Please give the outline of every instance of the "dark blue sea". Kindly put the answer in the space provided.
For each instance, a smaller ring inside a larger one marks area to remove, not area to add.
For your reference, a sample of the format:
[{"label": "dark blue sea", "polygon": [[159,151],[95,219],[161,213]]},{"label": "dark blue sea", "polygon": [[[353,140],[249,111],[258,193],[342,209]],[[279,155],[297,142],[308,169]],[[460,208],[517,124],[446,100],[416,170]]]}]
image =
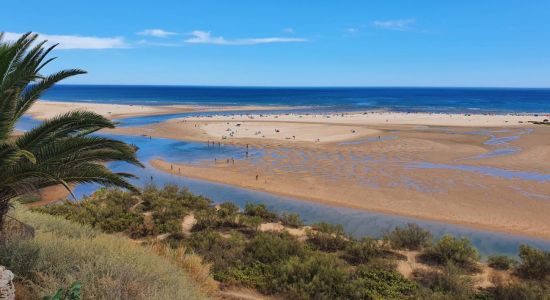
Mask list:
[{"label": "dark blue sea", "polygon": [[340,111],[383,109],[398,111],[425,112],[493,113],[550,113],[550,89],[489,88],[308,88],[258,87],[210,87],[188,86],[140,86],[118,85],[58,85],[48,91],[42,98],[46,100],[131,104],[154,105],[181,104],[216,105],[266,105],[307,106]]}]

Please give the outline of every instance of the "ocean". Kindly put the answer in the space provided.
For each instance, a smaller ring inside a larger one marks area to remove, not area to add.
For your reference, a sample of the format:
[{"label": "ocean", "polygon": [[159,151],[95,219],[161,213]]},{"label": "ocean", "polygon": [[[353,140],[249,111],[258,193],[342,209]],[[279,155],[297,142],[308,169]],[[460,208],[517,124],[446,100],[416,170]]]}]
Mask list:
[{"label": "ocean", "polygon": [[151,105],[186,104],[209,105],[263,105],[305,106],[336,111],[355,111],[381,109],[396,111],[425,112],[488,113],[550,113],[550,89],[490,88],[371,88],[315,88],[251,87],[210,87],[188,86],[147,86],[115,85],[57,85],[41,97],[46,100]]}]

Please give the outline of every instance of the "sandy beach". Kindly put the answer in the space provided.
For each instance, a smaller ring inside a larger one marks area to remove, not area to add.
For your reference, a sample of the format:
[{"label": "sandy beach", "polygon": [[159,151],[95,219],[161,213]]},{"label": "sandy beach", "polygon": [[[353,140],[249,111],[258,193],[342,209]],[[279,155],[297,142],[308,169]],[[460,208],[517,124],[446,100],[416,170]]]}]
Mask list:
[{"label": "sandy beach", "polygon": [[286,109],[290,107],[282,106],[210,106],[188,105],[162,105],[164,106],[140,105],[112,104],[85,102],[64,102],[40,100],[31,107],[29,114],[35,118],[41,120],[53,117],[59,114],[66,113],[73,110],[81,110],[92,111],[110,119],[141,116],[171,114],[198,111],[225,111],[248,110],[253,111],[257,110],[280,109]]},{"label": "sandy beach", "polygon": [[127,134],[141,134],[167,138],[202,141],[222,140],[226,142],[269,141],[303,142],[326,143],[359,139],[366,136],[376,136],[380,129],[394,128],[449,127],[467,127],[471,128],[480,127],[526,127],[533,126],[529,121],[536,121],[540,122],[550,117],[546,115],[520,114],[508,115],[476,114],[411,113],[410,113],[373,111],[361,113],[319,114],[259,114],[237,115],[217,115],[209,117],[177,118],[142,128],[137,127],[118,129],[112,132]]}]

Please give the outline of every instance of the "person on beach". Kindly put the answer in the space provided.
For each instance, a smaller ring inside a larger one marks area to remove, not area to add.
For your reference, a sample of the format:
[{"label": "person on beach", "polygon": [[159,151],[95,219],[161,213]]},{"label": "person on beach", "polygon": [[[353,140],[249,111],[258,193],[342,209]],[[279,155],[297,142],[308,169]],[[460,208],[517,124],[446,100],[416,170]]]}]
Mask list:
[{"label": "person on beach", "polygon": [[260,175],[256,174],[256,182],[258,180],[259,176]]}]

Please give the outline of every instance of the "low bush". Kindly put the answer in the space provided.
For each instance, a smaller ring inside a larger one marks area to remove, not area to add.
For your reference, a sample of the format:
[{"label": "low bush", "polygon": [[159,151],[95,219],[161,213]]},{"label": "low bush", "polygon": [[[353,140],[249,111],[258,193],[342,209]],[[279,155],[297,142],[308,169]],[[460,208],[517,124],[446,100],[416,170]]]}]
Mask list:
[{"label": "low bush", "polygon": [[303,245],[293,237],[286,233],[275,234],[273,233],[258,233],[249,242],[245,249],[246,254],[252,259],[267,264],[271,264],[285,260],[292,256],[297,256],[302,257],[304,253]]},{"label": "low bush", "polygon": [[415,270],[414,275],[419,283],[426,288],[430,289],[435,296],[440,295],[444,299],[471,299],[475,294],[472,281],[467,276],[463,275],[460,269],[449,262],[442,270]]},{"label": "low bush", "polygon": [[403,227],[397,227],[392,231],[386,234],[384,237],[390,244],[393,248],[400,249],[418,250],[429,245],[432,239],[432,234],[428,231],[422,228],[416,224],[410,223]]},{"label": "low bush", "polygon": [[528,279],[541,280],[546,279],[550,279],[550,252],[534,248],[527,245],[521,245],[519,248],[519,252],[520,262],[517,268],[517,273],[520,277]]},{"label": "low bush", "polygon": [[37,209],[38,211],[54,215],[64,216],[66,219],[83,224],[88,224],[108,233],[119,232],[126,232],[135,236],[142,236],[149,233],[143,227],[143,216],[139,213],[129,211],[130,208],[138,203],[139,199],[137,199],[130,193],[115,189],[113,190],[100,189],[90,197],[84,199],[76,203],[67,201],[60,205],[52,205]]},{"label": "low bush", "polygon": [[322,251],[332,252],[340,250],[344,250],[348,245],[351,239],[345,234],[342,225],[333,225],[326,223],[318,223],[313,225],[312,226],[312,230],[308,230],[307,233],[308,238],[307,243],[315,249]]},{"label": "low bush", "polygon": [[350,279],[350,282],[347,288],[347,293],[346,298],[351,299],[403,299],[414,295],[417,289],[417,285],[403,277],[404,276],[394,271],[373,268],[369,266],[359,266]]},{"label": "low bush", "polygon": [[215,279],[224,282],[229,281],[227,270],[231,267],[241,265],[244,259],[244,252],[246,244],[246,241],[240,233],[233,231],[229,237],[223,237],[217,232],[210,230],[194,232],[188,242],[189,247],[196,253],[202,256],[207,262],[212,263],[213,269],[213,275]]},{"label": "low bush", "polygon": [[296,228],[304,226],[304,224],[302,220],[298,214],[294,213],[283,213],[280,217],[280,221],[281,221],[283,225],[294,228]]},{"label": "low bush", "polygon": [[273,222],[277,220],[278,218],[277,214],[268,210],[266,206],[263,204],[246,203],[244,213],[249,216],[256,216],[261,218],[265,221],[269,222]]},{"label": "low bush", "polygon": [[303,259],[296,257],[292,257],[280,266],[278,270],[278,276],[271,286],[270,292],[277,292],[289,299],[343,299],[348,284],[349,274],[344,262],[331,255],[323,254],[312,254]]},{"label": "low bush", "polygon": [[344,236],[340,235],[314,231],[308,231],[307,234],[308,239],[307,240],[308,245],[317,250],[329,252],[332,252],[346,249],[349,242]]},{"label": "low bush", "polygon": [[475,270],[479,256],[477,250],[473,247],[468,239],[464,238],[456,238],[449,235],[445,235],[434,244],[424,250],[422,254],[421,258],[427,262],[442,265],[446,265],[450,263],[460,267]]},{"label": "low bush", "polygon": [[491,255],[493,256],[489,256],[487,261],[488,265],[489,266],[495,269],[500,270],[507,270],[515,266],[517,262],[516,260],[508,256],[500,255]]},{"label": "low bush", "polygon": [[312,225],[311,226],[314,231],[316,231],[326,233],[342,235],[345,235],[343,226],[340,224],[332,224],[324,222],[320,222]]},{"label": "low bush", "polygon": [[364,238],[358,241],[352,241],[348,242],[343,255],[343,258],[350,263],[355,265],[359,264],[363,264],[367,263],[372,260],[383,256],[389,252],[376,240],[371,238]]},{"label": "low bush", "polygon": [[497,284],[493,290],[492,295],[494,299],[503,300],[546,300],[550,299],[550,286],[537,283],[533,282],[512,282],[514,283],[501,284]]}]

